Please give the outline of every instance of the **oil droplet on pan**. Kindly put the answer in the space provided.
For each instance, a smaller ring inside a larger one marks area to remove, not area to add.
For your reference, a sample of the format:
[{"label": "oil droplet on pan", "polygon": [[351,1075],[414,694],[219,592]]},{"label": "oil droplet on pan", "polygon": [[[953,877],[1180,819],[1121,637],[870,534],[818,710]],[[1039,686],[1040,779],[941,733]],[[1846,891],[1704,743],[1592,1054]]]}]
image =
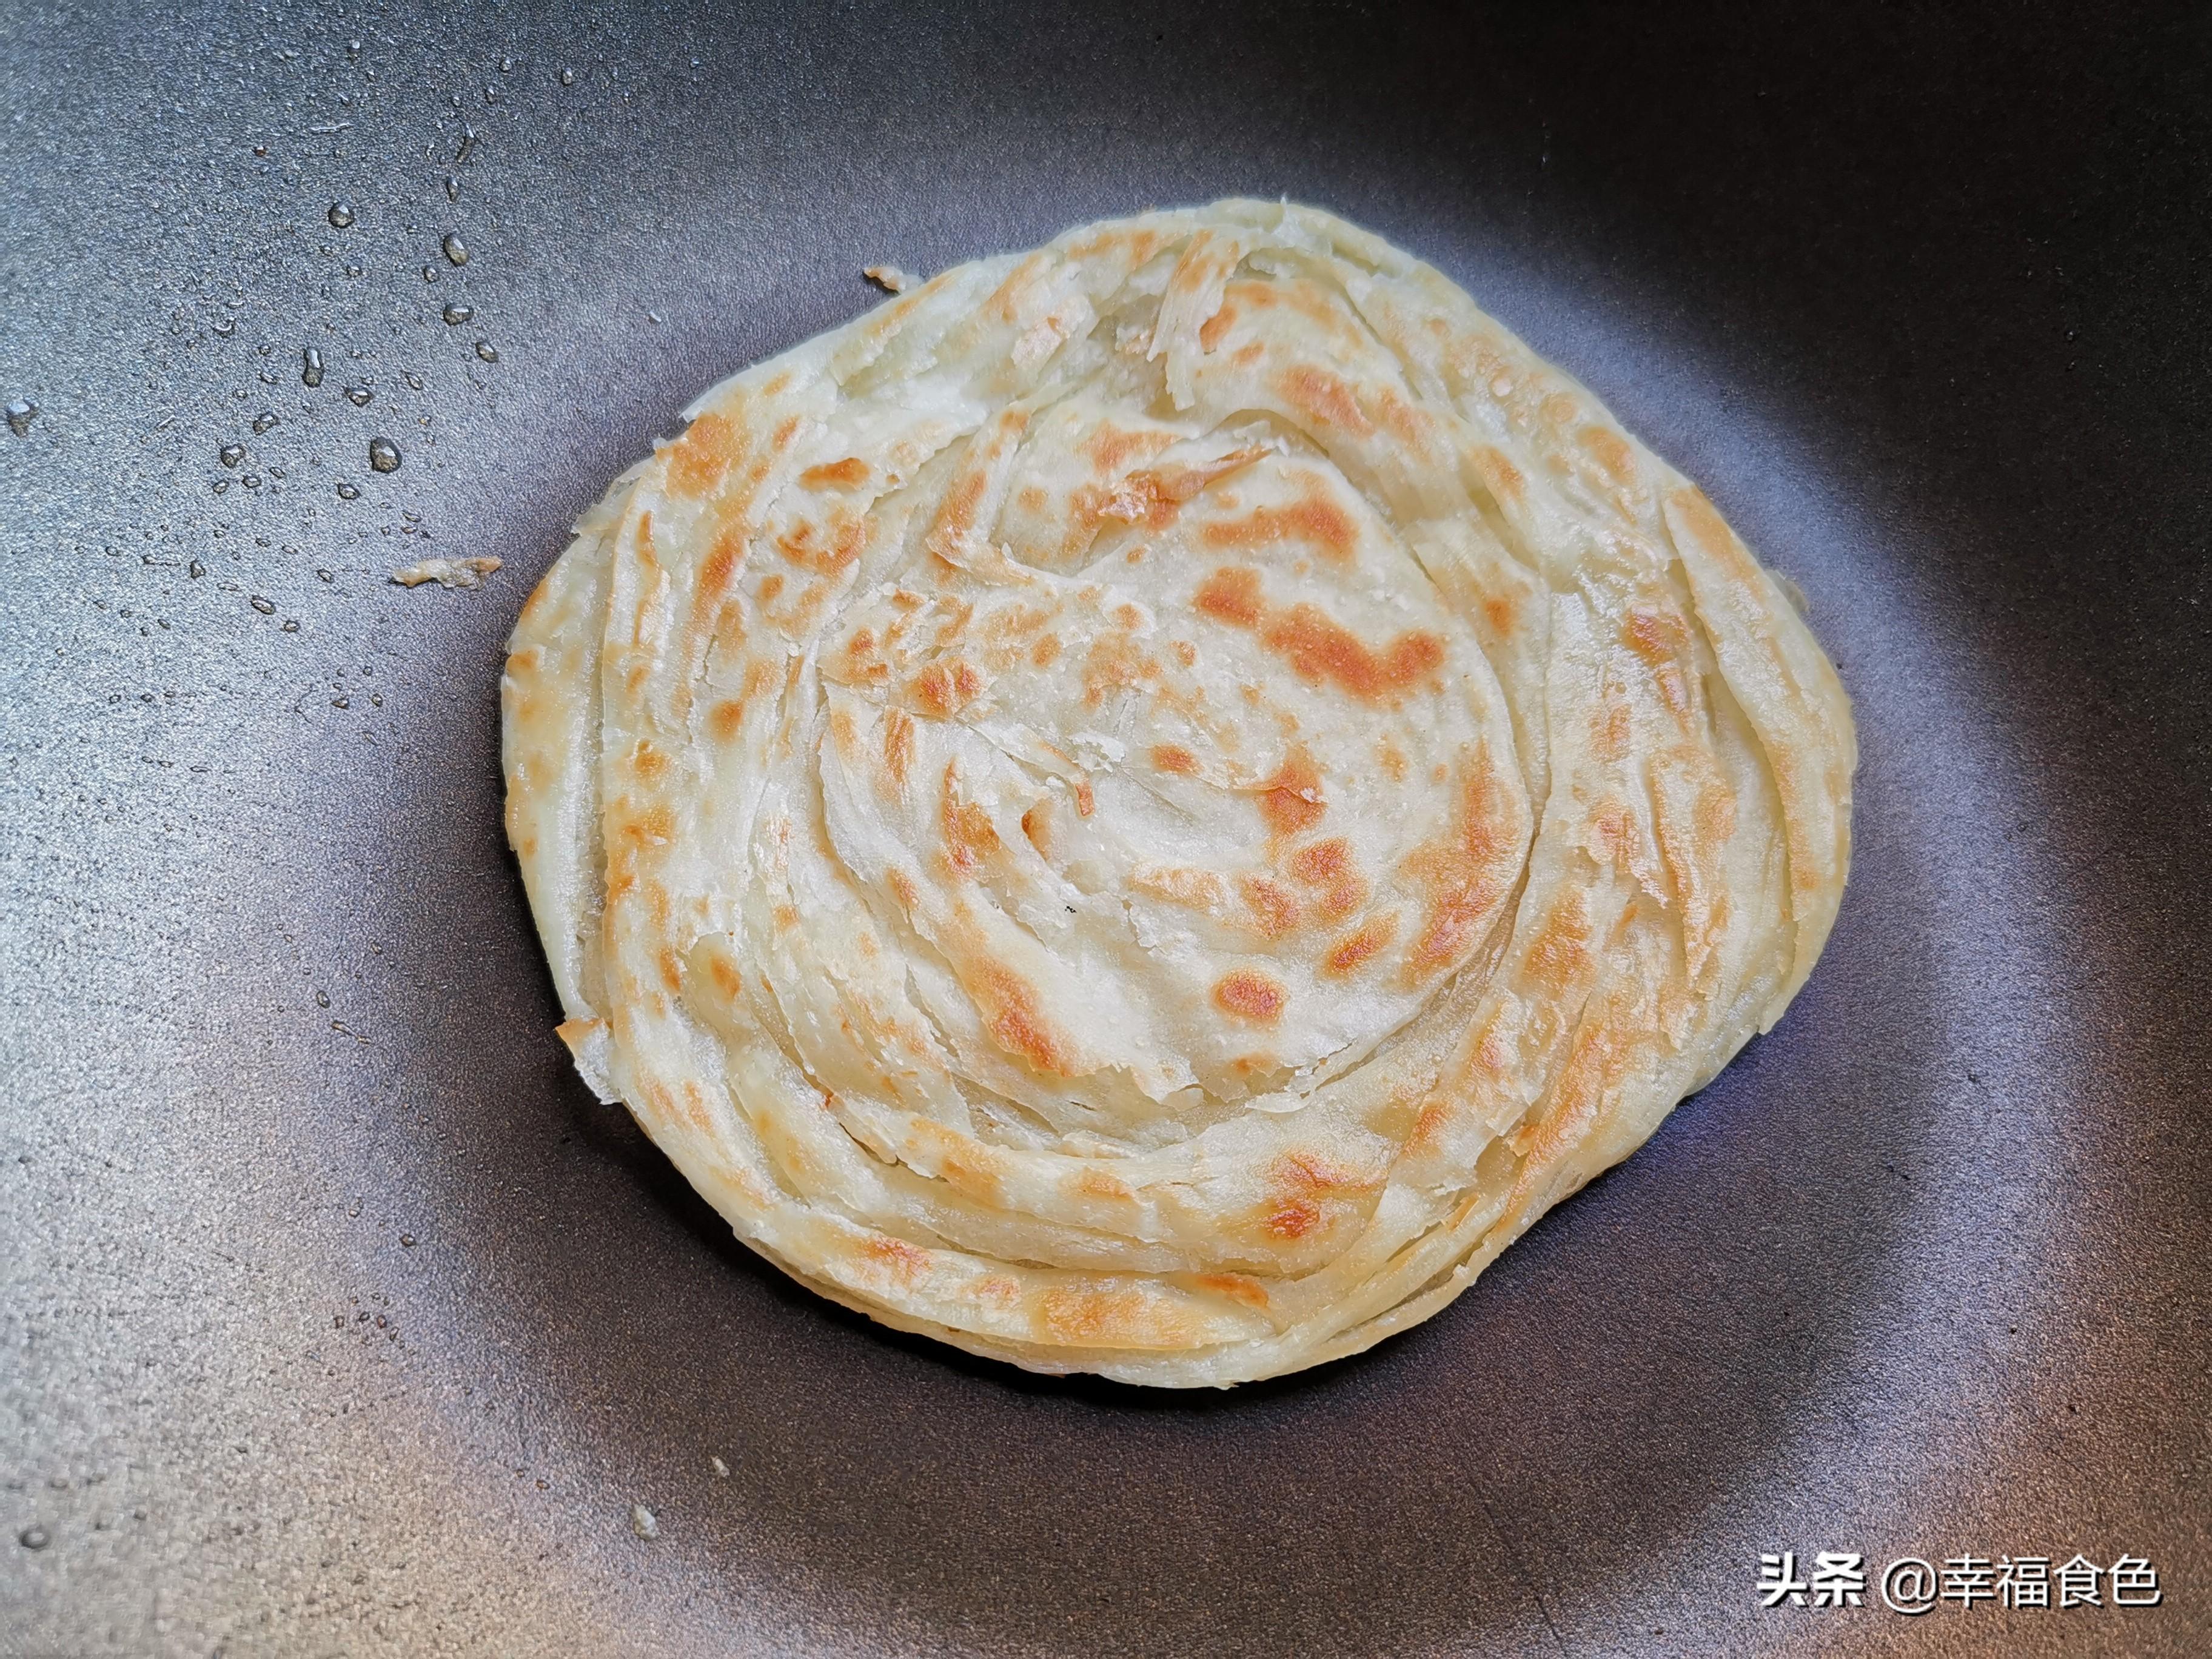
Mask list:
[{"label": "oil droplet on pan", "polygon": [[479,339],[475,344],[474,349],[478,358],[488,364],[499,362],[499,353],[488,340]]},{"label": "oil droplet on pan", "polygon": [[356,407],[366,407],[373,398],[372,390],[367,386],[356,386],[345,388],[343,395]]},{"label": "oil droplet on pan", "polygon": [[38,404],[27,399],[19,398],[10,401],[5,407],[5,419],[11,431],[19,437],[27,435],[30,425],[40,411]]},{"label": "oil droplet on pan", "polygon": [[334,228],[342,229],[352,226],[356,220],[356,211],[351,204],[343,201],[331,203],[327,214],[328,222]]},{"label": "oil droplet on pan", "polygon": [[218,459],[224,466],[235,468],[244,458],[247,451],[242,444],[232,443],[222,447],[218,453]]},{"label": "oil droplet on pan", "polygon": [[473,316],[472,307],[464,304],[453,303],[444,307],[443,319],[448,325],[457,325],[471,320]]},{"label": "oil droplet on pan", "polygon": [[441,246],[444,255],[452,264],[458,267],[465,265],[469,261],[469,252],[459,234],[448,232],[443,238]]},{"label": "oil droplet on pan", "polygon": [[337,493],[342,500],[352,501],[359,498],[361,493],[358,487],[349,483],[341,482],[337,486]]},{"label": "oil droplet on pan", "polygon": [[302,355],[302,383],[308,387],[315,387],[320,385],[324,376],[324,362],[320,351],[311,347],[304,349]]},{"label": "oil droplet on pan", "polygon": [[401,454],[396,444],[386,436],[371,439],[368,447],[369,462],[373,470],[381,474],[397,471],[401,465]]}]

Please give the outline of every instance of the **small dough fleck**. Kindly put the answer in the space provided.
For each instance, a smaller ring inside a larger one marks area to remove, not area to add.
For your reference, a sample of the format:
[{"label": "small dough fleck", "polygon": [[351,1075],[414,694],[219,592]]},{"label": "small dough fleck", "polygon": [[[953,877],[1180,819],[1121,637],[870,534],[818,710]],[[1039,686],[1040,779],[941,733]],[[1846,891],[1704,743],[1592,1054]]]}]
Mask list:
[{"label": "small dough fleck", "polygon": [[495,556],[456,559],[431,557],[392,572],[391,581],[410,588],[432,581],[446,588],[473,589],[482,586],[484,578],[501,568],[502,561]]},{"label": "small dough fleck", "polygon": [[912,283],[913,278],[900,267],[888,263],[865,267],[863,275],[885,291],[893,294],[903,293]]}]

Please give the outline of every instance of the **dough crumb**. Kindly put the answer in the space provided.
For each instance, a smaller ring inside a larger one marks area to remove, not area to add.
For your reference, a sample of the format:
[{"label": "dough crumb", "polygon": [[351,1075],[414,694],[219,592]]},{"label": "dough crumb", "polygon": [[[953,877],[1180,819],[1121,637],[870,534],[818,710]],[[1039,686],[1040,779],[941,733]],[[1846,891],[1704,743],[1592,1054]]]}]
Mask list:
[{"label": "dough crumb", "polygon": [[481,586],[484,578],[501,568],[502,561],[491,556],[458,559],[431,557],[392,572],[390,580],[410,588],[433,581],[446,588],[473,589]]},{"label": "dough crumb", "polygon": [[630,1522],[633,1532],[641,1539],[650,1540],[657,1538],[659,1531],[657,1519],[652,1511],[641,1504],[634,1504],[630,1511]]},{"label": "dough crumb", "polygon": [[723,1459],[717,1455],[709,1457],[714,1474],[718,1478],[730,1478],[731,1470]]},{"label": "dough crumb", "polygon": [[864,268],[864,276],[887,292],[893,294],[902,293],[910,286],[913,279],[896,264],[882,264]]}]

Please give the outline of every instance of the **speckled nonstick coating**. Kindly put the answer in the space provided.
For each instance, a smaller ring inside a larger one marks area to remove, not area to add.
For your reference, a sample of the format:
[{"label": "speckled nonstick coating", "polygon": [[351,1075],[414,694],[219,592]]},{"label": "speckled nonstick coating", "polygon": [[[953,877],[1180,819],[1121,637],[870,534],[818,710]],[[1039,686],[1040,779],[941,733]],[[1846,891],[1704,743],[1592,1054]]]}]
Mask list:
[{"label": "speckled nonstick coating", "polygon": [[[2208,790],[2212,120],[2206,24],[2038,7],[1902,17],[1774,9],[760,8],[610,4],[584,9],[21,5],[0,12],[0,396],[40,405],[0,465],[0,1655],[2201,1653],[2212,1641],[2208,1437]],[[869,263],[926,271],[1109,214],[1239,191],[1316,201],[1433,261],[1706,488],[1764,559],[1797,581],[1856,700],[1863,747],[1854,879],[1830,951],[1796,1007],[1626,1165],[1548,1218],[1443,1316],[1359,1360],[1218,1396],[1041,1380],[889,1334],[799,1291],[744,1251],[629,1123],[574,1079],[500,819],[495,683],[505,633],[574,516],[713,379],[860,311]],[[1760,1610],[1759,1553],[2148,1555],[2167,1590],[2158,1610]],[[392,586],[389,570],[432,555],[507,562],[477,592]]]}]

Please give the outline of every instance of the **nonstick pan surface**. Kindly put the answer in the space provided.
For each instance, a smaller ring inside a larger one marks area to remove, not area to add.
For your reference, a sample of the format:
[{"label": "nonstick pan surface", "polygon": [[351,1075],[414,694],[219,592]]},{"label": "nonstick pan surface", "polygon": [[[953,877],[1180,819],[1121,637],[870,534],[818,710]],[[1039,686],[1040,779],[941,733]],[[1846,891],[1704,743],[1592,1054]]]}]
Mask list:
[{"label": "nonstick pan surface", "polygon": [[[0,11],[0,389],[40,410],[0,451],[0,1654],[18,1655],[2202,1653],[2212,1648],[2207,1091],[2212,182],[2207,14],[1803,8],[787,7],[30,4]],[[1863,743],[1855,874],[1829,953],[1793,1010],[1625,1166],[1549,1217],[1445,1315],[1366,1357],[1272,1384],[1195,1397],[1035,1378],[887,1334],[802,1293],[745,1252],[633,1127],[575,1080],[501,823],[495,690],[503,638],[573,518],[714,379],[864,309],[864,264],[930,270],[1105,215],[1230,194],[1286,195],[1338,210],[1436,263],[1704,485],[1807,602],[1856,701]],[[2148,1558],[2163,1606],[2029,1610],[1760,1607],[1759,1556]],[[431,554],[507,561],[478,592],[393,587],[392,568]]]}]

